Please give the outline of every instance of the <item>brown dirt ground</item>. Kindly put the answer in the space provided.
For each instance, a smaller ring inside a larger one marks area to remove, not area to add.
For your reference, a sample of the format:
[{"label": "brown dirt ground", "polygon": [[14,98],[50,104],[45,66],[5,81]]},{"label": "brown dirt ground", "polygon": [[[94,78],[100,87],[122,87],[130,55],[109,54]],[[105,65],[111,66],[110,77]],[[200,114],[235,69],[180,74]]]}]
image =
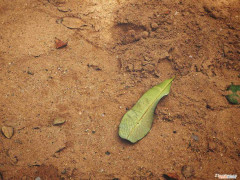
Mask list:
[{"label": "brown dirt ground", "polygon": [[[0,126],[14,126],[14,136],[9,140],[0,133],[0,179],[9,180],[31,180],[39,177],[43,180],[74,179],[118,179],[122,180],[133,179],[164,179],[162,174],[175,173],[182,179],[217,179],[214,174],[236,174],[240,177],[240,120],[239,105],[230,105],[225,98],[227,86],[231,83],[239,84],[240,64],[240,5],[239,0],[101,0],[0,0]],[[156,109],[153,126],[148,135],[136,144],[125,142],[118,137],[118,126],[122,117],[133,105],[149,88],[176,75],[169,95],[160,101]],[[74,17],[85,24],[81,28],[73,29],[63,26],[62,17]],[[63,49],[55,49],[55,37],[69,43]],[[52,126],[53,119],[59,116],[67,119],[62,126]],[[187,166],[191,171],[185,172],[182,166]]]}]

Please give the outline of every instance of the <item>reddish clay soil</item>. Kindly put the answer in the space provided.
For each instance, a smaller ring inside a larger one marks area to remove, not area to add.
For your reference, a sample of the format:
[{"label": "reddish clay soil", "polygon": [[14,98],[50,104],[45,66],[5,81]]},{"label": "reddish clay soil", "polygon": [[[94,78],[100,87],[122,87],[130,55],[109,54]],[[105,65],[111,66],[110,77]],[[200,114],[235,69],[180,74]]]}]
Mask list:
[{"label": "reddish clay soil", "polygon": [[[239,105],[229,104],[225,97],[227,88],[231,83],[240,84],[240,4],[238,0],[92,0],[0,0],[0,127],[9,126],[14,127],[14,134],[10,140],[0,133],[0,180],[7,180],[77,180],[98,179],[141,180],[164,180],[163,174],[173,173],[177,179],[208,180],[218,179],[214,174],[236,174],[240,177],[240,110]],[[118,135],[118,126],[123,116],[149,88],[176,75],[168,96],[161,100],[156,109],[152,128],[148,135],[136,144],[132,144],[120,139]],[[59,126],[53,126],[53,120],[57,117],[65,118],[66,122]],[[56,38],[69,44],[65,47],[57,49],[55,45]]]}]

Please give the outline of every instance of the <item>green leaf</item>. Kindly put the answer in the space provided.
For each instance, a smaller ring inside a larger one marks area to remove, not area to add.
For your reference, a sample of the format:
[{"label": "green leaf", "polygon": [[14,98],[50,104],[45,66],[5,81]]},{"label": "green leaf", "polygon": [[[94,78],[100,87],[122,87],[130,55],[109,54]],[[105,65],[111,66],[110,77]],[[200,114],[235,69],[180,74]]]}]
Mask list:
[{"label": "green leaf", "polygon": [[123,117],[121,122],[119,126],[119,136],[124,139],[128,140],[133,143],[137,142],[141,139],[148,133],[151,128],[155,109],[158,103],[161,98],[169,93],[171,85],[171,83],[175,77],[171,79],[165,80],[165,81],[147,91],[137,102]]},{"label": "green leaf", "polygon": [[226,95],[226,97],[229,103],[234,104],[239,104],[238,100],[240,100],[240,98],[237,94],[238,91],[240,91],[240,85],[235,85],[232,83],[227,89],[227,91],[232,91],[232,94]]},{"label": "green leaf", "polygon": [[240,98],[239,97],[237,94],[229,94],[231,95],[226,95],[227,100],[232,104],[238,104],[238,100],[236,100]]},{"label": "green leaf", "polygon": [[233,93],[237,93],[235,92],[240,91],[240,85],[233,85],[233,83],[227,88],[228,92],[230,89]]}]

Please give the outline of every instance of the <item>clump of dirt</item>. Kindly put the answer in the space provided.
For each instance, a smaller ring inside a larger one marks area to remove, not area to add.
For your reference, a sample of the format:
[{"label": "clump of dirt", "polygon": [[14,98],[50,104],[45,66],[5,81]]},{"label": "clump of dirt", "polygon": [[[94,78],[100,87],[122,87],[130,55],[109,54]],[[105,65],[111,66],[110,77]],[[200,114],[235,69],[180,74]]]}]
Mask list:
[{"label": "clump of dirt", "polygon": [[[124,45],[138,41],[142,38],[147,38],[148,34],[148,33],[145,31],[145,27],[143,26],[139,26],[129,23],[120,23],[116,25],[112,28],[112,35],[114,40],[116,44],[123,45]],[[146,33],[147,33],[147,35],[145,35]]]}]

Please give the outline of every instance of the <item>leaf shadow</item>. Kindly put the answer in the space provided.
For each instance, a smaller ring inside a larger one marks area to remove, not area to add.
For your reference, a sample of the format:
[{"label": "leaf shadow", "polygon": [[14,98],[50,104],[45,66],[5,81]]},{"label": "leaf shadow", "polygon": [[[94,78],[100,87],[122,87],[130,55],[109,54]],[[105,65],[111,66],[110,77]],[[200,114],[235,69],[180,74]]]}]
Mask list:
[{"label": "leaf shadow", "polygon": [[129,141],[125,139],[123,139],[119,136],[118,131],[116,131],[116,135],[119,143],[120,143],[127,146],[131,146],[135,144],[137,143],[132,143]]},{"label": "leaf shadow", "polygon": [[135,143],[131,143],[131,142],[125,139],[122,139],[122,138],[118,136],[119,139],[122,144],[131,146],[132,145],[136,144]]},{"label": "leaf shadow", "polygon": [[119,136],[118,131],[117,131],[116,135],[119,143],[120,143],[126,146],[132,146],[138,144],[142,139],[134,143],[131,142],[125,139],[123,139]]}]

